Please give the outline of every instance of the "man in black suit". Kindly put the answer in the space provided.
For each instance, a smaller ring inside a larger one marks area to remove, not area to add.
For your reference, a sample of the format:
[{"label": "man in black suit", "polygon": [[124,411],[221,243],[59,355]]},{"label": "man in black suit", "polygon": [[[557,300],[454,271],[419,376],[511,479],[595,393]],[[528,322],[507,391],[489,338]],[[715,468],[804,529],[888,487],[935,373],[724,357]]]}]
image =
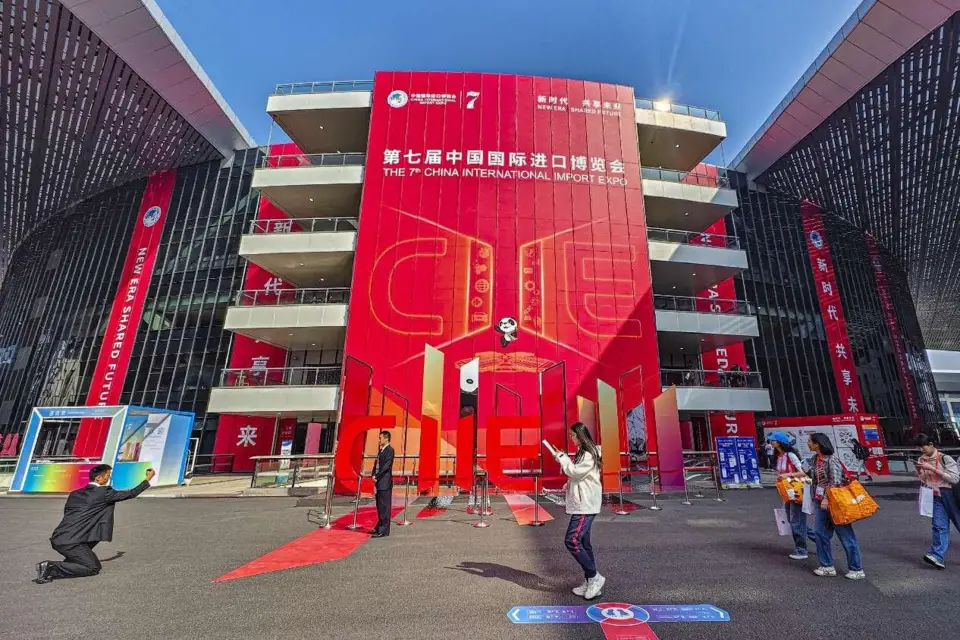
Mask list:
[{"label": "man in black suit", "polygon": [[129,491],[116,491],[109,485],[112,469],[110,465],[102,464],[92,468],[89,473],[90,484],[70,493],[65,504],[64,517],[51,536],[51,544],[54,550],[65,557],[65,561],[44,561],[37,564],[37,576],[34,582],[42,585],[56,579],[91,576],[99,574],[102,565],[93,550],[99,541],[112,541],[114,525],[114,508],[116,503],[136,497],[149,487],[155,471],[148,468],[144,481]]},{"label": "man in black suit", "polygon": [[372,533],[372,538],[380,538],[388,536],[390,531],[393,482],[392,474],[394,459],[394,450],[390,444],[391,438],[390,432],[384,430],[379,433],[379,452],[373,469],[373,479],[375,486],[375,496],[378,515],[378,522]]}]

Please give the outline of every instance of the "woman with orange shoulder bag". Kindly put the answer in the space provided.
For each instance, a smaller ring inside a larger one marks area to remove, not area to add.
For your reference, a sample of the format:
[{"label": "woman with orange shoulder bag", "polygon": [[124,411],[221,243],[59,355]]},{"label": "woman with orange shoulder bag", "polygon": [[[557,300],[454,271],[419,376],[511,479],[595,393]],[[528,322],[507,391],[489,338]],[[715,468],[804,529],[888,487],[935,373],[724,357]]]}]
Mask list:
[{"label": "woman with orange shoulder bag", "polygon": [[812,486],[816,526],[816,545],[818,558],[821,566],[814,570],[815,575],[826,577],[836,576],[837,572],[833,562],[832,541],[835,532],[845,551],[848,569],[845,577],[852,580],[860,580],[866,577],[862,568],[860,548],[852,524],[835,524],[831,516],[827,494],[828,488],[844,486],[846,479],[841,461],[834,453],[833,445],[827,436],[821,433],[812,433],[808,443],[808,448],[816,454],[812,467]]},{"label": "woman with orange shoulder bag", "polygon": [[[792,479],[807,477],[801,467],[801,461],[788,435],[779,431],[771,434],[768,438],[776,453],[776,468],[779,482],[783,483]],[[790,525],[795,548],[789,557],[795,560],[804,560],[808,558],[807,542],[808,528],[806,515],[803,511],[801,501],[796,499],[787,500],[788,496],[784,496],[784,509]]]}]

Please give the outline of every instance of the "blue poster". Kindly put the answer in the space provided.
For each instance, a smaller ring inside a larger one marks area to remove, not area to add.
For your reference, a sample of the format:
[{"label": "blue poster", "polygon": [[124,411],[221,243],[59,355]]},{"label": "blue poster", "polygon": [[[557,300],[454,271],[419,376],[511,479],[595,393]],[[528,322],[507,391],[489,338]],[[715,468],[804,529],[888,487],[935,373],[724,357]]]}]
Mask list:
[{"label": "blue poster", "polygon": [[721,486],[725,489],[742,487],[744,483],[740,474],[739,463],[737,452],[736,438],[730,437],[718,437],[716,441]]},{"label": "blue poster", "polygon": [[754,438],[738,437],[736,441],[738,459],[741,477],[746,484],[757,487],[761,486],[761,480],[756,443]]}]

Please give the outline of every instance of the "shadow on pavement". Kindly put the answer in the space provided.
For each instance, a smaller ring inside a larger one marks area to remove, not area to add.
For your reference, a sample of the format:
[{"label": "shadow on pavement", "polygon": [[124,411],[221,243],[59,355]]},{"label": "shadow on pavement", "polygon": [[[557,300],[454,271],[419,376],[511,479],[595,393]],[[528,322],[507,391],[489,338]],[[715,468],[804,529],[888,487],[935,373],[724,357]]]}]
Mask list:
[{"label": "shadow on pavement", "polygon": [[501,579],[515,584],[526,589],[538,591],[556,593],[558,589],[546,582],[539,576],[533,573],[494,563],[480,562],[461,562],[459,566],[449,568],[480,577]]}]

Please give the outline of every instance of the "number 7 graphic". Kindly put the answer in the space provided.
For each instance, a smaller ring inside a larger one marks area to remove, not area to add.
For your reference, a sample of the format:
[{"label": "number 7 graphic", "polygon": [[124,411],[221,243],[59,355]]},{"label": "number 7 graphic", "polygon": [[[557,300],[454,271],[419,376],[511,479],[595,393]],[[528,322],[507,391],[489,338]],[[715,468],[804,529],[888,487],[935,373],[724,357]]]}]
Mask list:
[{"label": "number 7 graphic", "polygon": [[466,109],[473,110],[474,106],[480,95],[480,91],[468,91],[466,94],[467,100]]}]

